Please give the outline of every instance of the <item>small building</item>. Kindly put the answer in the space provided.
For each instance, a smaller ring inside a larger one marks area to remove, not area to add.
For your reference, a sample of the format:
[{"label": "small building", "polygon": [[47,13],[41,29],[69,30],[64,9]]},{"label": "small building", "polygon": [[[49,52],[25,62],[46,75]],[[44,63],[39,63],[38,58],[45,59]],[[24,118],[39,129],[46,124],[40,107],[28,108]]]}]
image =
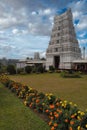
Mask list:
[{"label": "small building", "polygon": [[17,69],[24,68],[27,66],[35,66],[42,65],[44,67],[46,63],[46,61],[44,60],[39,60],[41,59],[37,60],[33,59],[29,59],[27,60],[20,60],[16,63],[16,67]]},{"label": "small building", "polygon": [[76,60],[72,62],[72,69],[76,70],[81,71],[87,72],[87,59],[84,59],[80,60]]},{"label": "small building", "polygon": [[35,52],[34,54],[34,58],[30,58],[32,59],[28,58],[23,60],[23,59],[18,61],[16,64],[16,68],[18,69],[19,68],[25,68],[27,66],[35,66],[42,65],[44,67],[46,64],[46,60],[41,60],[40,57],[39,52]]}]

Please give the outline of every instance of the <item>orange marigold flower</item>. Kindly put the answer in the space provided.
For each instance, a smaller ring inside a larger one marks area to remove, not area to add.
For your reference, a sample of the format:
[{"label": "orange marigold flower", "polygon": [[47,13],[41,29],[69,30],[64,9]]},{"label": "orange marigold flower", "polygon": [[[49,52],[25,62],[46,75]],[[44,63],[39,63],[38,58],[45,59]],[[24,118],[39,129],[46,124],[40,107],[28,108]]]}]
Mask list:
[{"label": "orange marigold flower", "polygon": [[50,127],[52,125],[52,121],[51,121],[47,124],[49,124]]},{"label": "orange marigold flower", "polygon": [[68,123],[68,119],[65,119],[65,122]]},{"label": "orange marigold flower", "polygon": [[53,120],[55,118],[52,116],[50,116],[50,119]]},{"label": "orange marigold flower", "polygon": [[55,130],[54,125],[53,127],[52,125],[51,130]]},{"label": "orange marigold flower", "polygon": [[50,112],[50,115],[52,115],[52,112]]},{"label": "orange marigold flower", "polygon": [[57,101],[56,106],[60,106],[60,103],[58,102]]},{"label": "orange marigold flower", "polygon": [[54,123],[54,127],[57,127],[59,125],[56,123]]},{"label": "orange marigold flower", "polygon": [[45,112],[48,113],[49,111],[47,108]]},{"label": "orange marigold flower", "polygon": [[38,99],[36,99],[36,103],[39,103],[41,101]]},{"label": "orange marigold flower", "polygon": [[54,109],[55,108],[54,104],[50,104],[52,105],[49,105],[50,109]]},{"label": "orange marigold flower", "polygon": [[71,115],[71,118],[74,118],[75,116],[76,115]]},{"label": "orange marigold flower", "polygon": [[59,114],[55,114],[55,117],[58,118],[59,116]]},{"label": "orange marigold flower", "polygon": [[58,113],[56,112],[54,112],[54,115]]},{"label": "orange marigold flower", "polygon": [[70,121],[70,124],[73,125],[74,123],[74,121]]}]

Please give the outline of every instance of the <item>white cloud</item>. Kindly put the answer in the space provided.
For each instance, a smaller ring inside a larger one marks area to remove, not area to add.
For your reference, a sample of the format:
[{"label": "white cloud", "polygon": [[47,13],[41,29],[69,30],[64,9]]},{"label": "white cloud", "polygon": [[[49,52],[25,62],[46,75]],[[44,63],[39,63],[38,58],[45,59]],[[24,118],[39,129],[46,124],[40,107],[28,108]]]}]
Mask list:
[{"label": "white cloud", "polygon": [[38,13],[34,11],[30,14],[35,15]]},{"label": "white cloud", "polygon": [[17,34],[19,32],[18,29],[13,29],[12,32],[13,34]]},{"label": "white cloud", "polygon": [[29,33],[28,30],[22,30],[22,34],[28,34]]},{"label": "white cloud", "polygon": [[43,12],[43,14],[47,15],[51,14],[51,9],[45,9]]},{"label": "white cloud", "polygon": [[12,31],[13,34],[19,36],[19,35],[28,34],[29,33],[28,30],[20,30],[16,28],[15,27]]},{"label": "white cloud", "polygon": [[5,18],[0,18],[0,23],[1,29],[8,28],[9,28],[19,23],[20,22],[16,19],[17,18],[12,16],[11,18],[10,16]]},{"label": "white cloud", "polygon": [[[35,24],[31,24],[33,25],[29,26],[29,32],[32,34],[37,35],[41,35],[46,36],[50,35],[51,29],[51,25],[47,24],[42,25],[41,23],[37,23]],[[49,27],[49,28],[48,29],[48,27]]]},{"label": "white cloud", "polygon": [[48,8],[46,9],[42,9],[38,10],[38,14],[43,16],[44,15],[50,15],[53,11],[53,10]]},{"label": "white cloud", "polygon": [[84,37],[86,34],[86,32],[82,32],[84,33],[79,34],[79,37],[84,38]]},{"label": "white cloud", "polygon": [[83,23],[79,23],[77,26],[78,29],[81,30],[87,28],[87,23],[85,22],[81,22]]},{"label": "white cloud", "polygon": [[53,21],[54,17],[55,16],[50,16],[49,19],[51,21]]},{"label": "white cloud", "polygon": [[82,14],[82,12],[80,12],[76,10],[76,11],[73,12],[73,19],[78,19]]},{"label": "white cloud", "polygon": [[77,26],[78,30],[80,30],[87,29],[87,24],[86,19],[83,19],[82,21],[81,19]]},{"label": "white cloud", "polygon": [[0,34],[4,34],[4,31],[0,30]]},{"label": "white cloud", "polygon": [[84,45],[82,44],[87,45],[87,39],[78,39],[78,40],[81,46],[82,45]]},{"label": "white cloud", "polygon": [[86,31],[87,29],[87,15],[83,15],[79,17],[79,22],[76,27],[77,31]]},{"label": "white cloud", "polygon": [[46,58],[46,51],[40,53],[40,57],[43,58],[43,57]]}]

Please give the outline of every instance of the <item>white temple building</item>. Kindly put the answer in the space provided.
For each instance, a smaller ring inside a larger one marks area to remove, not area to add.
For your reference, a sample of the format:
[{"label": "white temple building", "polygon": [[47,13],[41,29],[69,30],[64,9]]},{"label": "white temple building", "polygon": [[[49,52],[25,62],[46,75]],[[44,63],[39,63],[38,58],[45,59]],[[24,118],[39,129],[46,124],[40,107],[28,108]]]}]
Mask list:
[{"label": "white temple building", "polygon": [[64,13],[60,15],[55,16],[54,19],[54,23],[51,36],[50,40],[46,53],[46,68],[48,71],[49,67],[50,66],[54,66],[55,69],[71,69],[72,67],[72,61],[81,59],[81,50],[80,50],[78,42],[76,38],[75,30],[73,24],[72,13],[70,8],[69,10]]}]

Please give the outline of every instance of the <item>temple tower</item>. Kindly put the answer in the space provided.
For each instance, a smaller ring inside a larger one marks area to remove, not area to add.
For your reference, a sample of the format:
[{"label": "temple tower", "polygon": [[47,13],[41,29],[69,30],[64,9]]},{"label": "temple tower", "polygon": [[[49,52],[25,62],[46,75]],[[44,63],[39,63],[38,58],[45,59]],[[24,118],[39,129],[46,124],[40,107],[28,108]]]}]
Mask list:
[{"label": "temple tower", "polygon": [[78,42],[76,38],[75,30],[73,25],[72,14],[71,9],[68,10],[64,13],[60,15],[55,16],[54,19],[54,23],[51,36],[50,40],[46,53],[46,69],[48,70],[50,65],[54,66],[55,69],[71,69],[72,67],[72,61],[74,60],[81,59],[81,50],[80,50]]}]

